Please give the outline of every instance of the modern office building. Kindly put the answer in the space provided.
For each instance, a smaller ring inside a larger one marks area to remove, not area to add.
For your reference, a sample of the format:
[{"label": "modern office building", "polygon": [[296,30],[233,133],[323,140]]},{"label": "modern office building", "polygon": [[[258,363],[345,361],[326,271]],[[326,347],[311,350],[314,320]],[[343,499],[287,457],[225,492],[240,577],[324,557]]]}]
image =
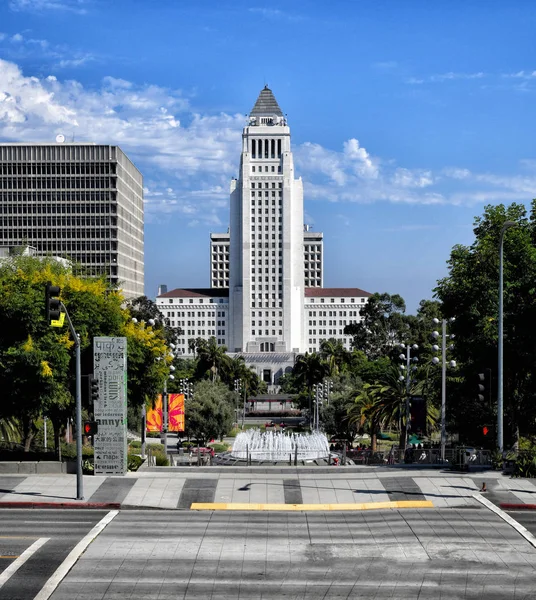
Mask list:
[{"label": "modern office building", "polygon": [[264,381],[274,385],[280,375],[292,368],[297,353],[317,351],[323,339],[340,338],[349,348],[349,336],[344,336],[344,325],[360,320],[360,308],[371,294],[357,288],[323,288],[323,234],[311,231],[303,222],[303,191],[301,178],[296,178],[290,140],[290,128],[271,90],[265,87],[261,92],[250,114],[243,132],[239,176],[231,181],[230,226],[227,234],[211,234],[211,289],[203,290],[176,289],[157,296],[157,305],[172,326],[180,327],[185,333],[179,344],[182,353],[189,356],[188,340],[192,337],[214,337],[233,354],[240,354]]},{"label": "modern office building", "polygon": [[87,273],[94,275],[106,274],[111,283],[118,285],[128,298],[144,295],[144,219],[142,175],[118,146],[64,142],[61,135],[55,144],[0,143],[0,247],[32,246],[37,254],[60,256],[84,267]]}]

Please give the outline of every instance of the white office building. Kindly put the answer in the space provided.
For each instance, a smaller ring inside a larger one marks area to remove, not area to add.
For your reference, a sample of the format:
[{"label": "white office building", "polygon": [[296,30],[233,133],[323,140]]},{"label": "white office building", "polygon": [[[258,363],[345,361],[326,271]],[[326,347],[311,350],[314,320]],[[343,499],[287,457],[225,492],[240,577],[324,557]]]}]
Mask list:
[{"label": "white office building", "polygon": [[231,181],[230,214],[230,229],[226,234],[211,234],[210,289],[202,290],[176,289],[157,296],[157,305],[172,326],[180,327],[185,333],[179,346],[185,355],[189,355],[188,338],[213,336],[233,354],[240,353],[265,381],[274,385],[280,375],[291,369],[298,353],[318,351],[321,340],[333,337],[344,340],[347,348],[350,339],[343,333],[345,325],[359,320],[360,308],[371,294],[357,288],[323,288],[323,236],[304,225],[302,178],[296,178],[290,140],[290,128],[271,90],[265,87],[261,92],[250,114],[243,132],[239,176]]}]

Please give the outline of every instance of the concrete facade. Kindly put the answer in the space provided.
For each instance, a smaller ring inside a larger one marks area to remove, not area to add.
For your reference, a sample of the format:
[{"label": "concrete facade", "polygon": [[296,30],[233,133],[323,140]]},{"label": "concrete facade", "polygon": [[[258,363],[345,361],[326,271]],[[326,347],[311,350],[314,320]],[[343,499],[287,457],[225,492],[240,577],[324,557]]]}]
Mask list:
[{"label": "concrete facade", "polygon": [[0,247],[32,246],[38,255],[55,255],[83,265],[90,274],[107,276],[110,282],[119,286],[127,298],[144,295],[144,219],[142,175],[118,146],[67,143],[45,144],[15,144],[1,143],[0,148]]},{"label": "concrete facade", "polygon": [[[188,346],[188,340],[197,337],[215,337],[220,345],[225,345],[231,355],[241,355],[249,366],[255,369],[258,376],[270,385],[276,385],[280,376],[291,370],[299,353],[319,351],[321,340],[330,338],[343,339],[348,349],[351,339],[343,333],[345,325],[360,320],[360,308],[371,294],[358,288],[323,288],[323,234],[304,225],[302,178],[296,178],[290,139],[290,127],[271,91],[266,86],[260,94],[243,131],[239,176],[230,183],[230,227],[227,233],[212,233],[210,240],[210,289],[202,290],[177,289],[158,295],[157,305],[171,326],[180,327],[184,332],[179,348],[185,356],[193,356]],[[207,304],[218,304],[215,314],[207,318]]]}]

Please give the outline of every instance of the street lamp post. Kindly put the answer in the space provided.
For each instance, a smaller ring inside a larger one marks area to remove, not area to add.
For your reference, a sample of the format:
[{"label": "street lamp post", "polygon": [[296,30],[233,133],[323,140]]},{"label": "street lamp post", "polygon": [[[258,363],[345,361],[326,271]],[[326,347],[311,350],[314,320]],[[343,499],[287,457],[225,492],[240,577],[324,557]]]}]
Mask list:
[{"label": "street lamp post", "polygon": [[[401,365],[401,369],[406,371],[406,400],[405,413],[406,417],[405,438],[404,442],[405,446],[404,451],[408,446],[410,423],[410,395],[411,373],[416,367],[411,368],[411,361],[418,362],[418,357],[411,358],[411,351],[417,351],[419,348],[417,344],[409,345],[400,344],[401,349],[406,350],[405,354],[400,354],[400,359],[406,361],[406,365]],[[400,375],[400,381],[404,381],[404,376]],[[403,458],[401,455],[401,461]]]},{"label": "street lamp post", "polygon": [[497,406],[497,443],[499,451],[502,452],[504,447],[503,436],[503,248],[504,236],[507,229],[516,225],[514,221],[506,221],[503,225],[500,233],[499,256],[499,301],[498,346],[498,383]]},{"label": "street lamp post", "polygon": [[[446,344],[447,334],[446,330],[447,326],[447,319],[441,320],[442,328],[441,339],[442,337],[441,348],[442,378],[441,391],[441,461],[445,462],[446,438],[446,370],[447,366],[446,355],[447,349]],[[432,331],[432,338],[437,339],[440,335],[438,331]],[[432,359],[433,364],[438,364],[440,359],[437,356]],[[449,363],[452,368],[456,367],[456,361],[452,360]],[[432,347],[434,351],[439,351],[439,346],[434,344]],[[435,317],[432,322],[437,325],[440,321]],[[454,317],[449,320],[454,322]],[[448,349],[452,349],[452,344]]]},{"label": "street lamp post", "polygon": [[234,388],[236,395],[236,406],[235,410],[236,422],[236,426],[238,429],[239,419],[239,404],[240,396],[242,388],[242,380],[240,379],[235,379],[234,382]]}]

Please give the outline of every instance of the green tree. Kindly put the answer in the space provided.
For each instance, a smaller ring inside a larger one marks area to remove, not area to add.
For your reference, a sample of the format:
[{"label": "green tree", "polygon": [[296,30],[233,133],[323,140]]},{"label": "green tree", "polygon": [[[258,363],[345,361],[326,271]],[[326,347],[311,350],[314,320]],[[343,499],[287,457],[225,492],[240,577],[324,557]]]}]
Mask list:
[{"label": "green tree", "polygon": [[375,293],[369,298],[367,303],[361,308],[361,322],[345,325],[344,334],[352,336],[352,348],[363,351],[369,360],[374,360],[378,358],[391,355],[394,347],[398,345],[409,341],[408,318],[405,314],[406,306],[402,297],[397,294],[392,295],[385,293],[381,294]]},{"label": "green tree", "polygon": [[533,366],[536,343],[533,333],[536,326],[536,204],[533,200],[529,217],[525,207],[519,204],[486,206],[483,215],[474,220],[475,241],[469,246],[456,245],[452,250],[448,265],[448,275],[439,281],[434,291],[442,304],[442,312],[446,318],[455,317],[450,330],[455,334],[456,354],[460,367],[460,382],[455,386],[449,386],[448,414],[454,426],[466,441],[474,440],[483,425],[495,422],[496,397],[494,393],[491,407],[487,396],[482,402],[478,399],[477,374],[490,368],[495,383],[497,374],[499,253],[500,232],[505,221],[513,221],[517,226],[508,230],[504,237],[504,428],[505,447],[513,444],[520,435],[530,435],[536,431],[536,381],[533,375]]},{"label": "green tree", "polygon": [[332,377],[343,371],[347,365],[349,360],[349,353],[344,347],[343,341],[339,339],[331,338],[320,342],[320,356],[325,361],[327,369],[327,374]]},{"label": "green tree", "polygon": [[196,376],[199,380],[204,377],[209,377],[213,383],[218,380],[225,380],[231,370],[231,359],[227,354],[227,347],[218,345],[217,341],[215,337],[211,337],[208,341],[197,337],[196,344],[197,366],[196,371]]},{"label": "green tree", "polygon": [[[151,397],[160,389],[168,370],[167,346],[163,337],[158,331],[132,323],[129,312],[122,307],[123,299],[120,293],[109,285],[104,278],[84,278],[74,275],[71,269],[54,260],[22,256],[15,256],[1,262],[0,267],[0,385],[2,396],[0,404],[0,418],[14,418],[20,425],[25,448],[29,449],[36,431],[35,422],[44,414],[52,420],[57,444],[61,428],[67,416],[72,416],[74,406],[75,370],[73,351],[74,342],[66,325],[61,328],[52,327],[45,321],[45,282],[50,281],[61,288],[61,299],[69,312],[75,328],[80,336],[82,374],[89,375],[93,370],[93,336],[126,336],[128,340],[128,401],[140,406],[146,395]],[[154,366],[158,357],[163,359],[160,366]]]},{"label": "green tree", "polygon": [[199,443],[205,445],[208,440],[216,438],[221,438],[229,432],[232,427],[234,406],[233,401],[233,393],[222,383],[205,380],[196,383],[193,397],[185,402],[185,432],[188,437],[197,439]]},{"label": "green tree", "polygon": [[318,353],[307,353],[298,355],[292,372],[298,384],[301,388],[306,390],[308,403],[309,419],[312,417],[312,394],[314,385],[320,383],[325,376],[327,372],[326,364]]}]

